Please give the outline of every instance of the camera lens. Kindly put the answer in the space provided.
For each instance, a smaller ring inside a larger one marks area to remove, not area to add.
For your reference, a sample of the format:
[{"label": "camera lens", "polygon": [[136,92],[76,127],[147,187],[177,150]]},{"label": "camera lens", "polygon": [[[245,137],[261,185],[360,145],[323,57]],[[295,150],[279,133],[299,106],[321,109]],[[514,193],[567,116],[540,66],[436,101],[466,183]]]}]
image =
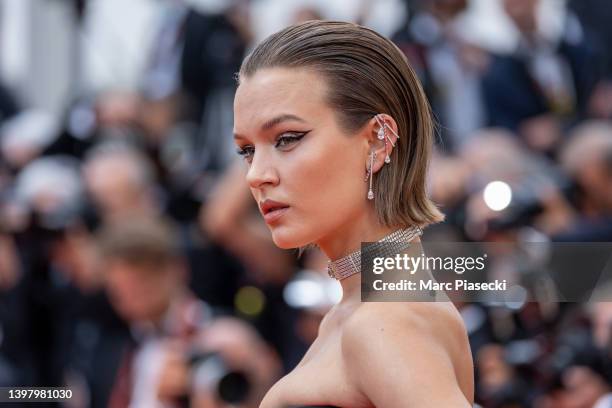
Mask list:
[{"label": "camera lens", "polygon": [[251,385],[247,377],[243,372],[231,370],[223,359],[219,353],[211,352],[213,353],[194,353],[190,358],[191,365],[193,370],[194,386],[214,390],[221,400],[233,404],[240,403],[247,399]]},{"label": "camera lens", "polygon": [[230,403],[240,403],[246,399],[249,391],[249,383],[246,376],[240,372],[230,372],[221,378],[219,381],[217,390],[220,397],[223,401]]}]

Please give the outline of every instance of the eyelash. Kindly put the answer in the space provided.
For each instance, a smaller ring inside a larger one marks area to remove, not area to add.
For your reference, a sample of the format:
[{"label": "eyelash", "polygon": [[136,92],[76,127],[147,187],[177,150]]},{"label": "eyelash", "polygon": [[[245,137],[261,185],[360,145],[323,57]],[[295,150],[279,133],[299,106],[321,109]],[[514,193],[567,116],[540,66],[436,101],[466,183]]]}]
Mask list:
[{"label": "eyelash", "polygon": [[[302,139],[308,132],[285,132],[278,138],[275,144],[276,148],[288,146],[289,144],[294,143]],[[237,149],[237,154],[241,156],[248,161],[253,156],[255,148],[251,145],[248,145]]]}]

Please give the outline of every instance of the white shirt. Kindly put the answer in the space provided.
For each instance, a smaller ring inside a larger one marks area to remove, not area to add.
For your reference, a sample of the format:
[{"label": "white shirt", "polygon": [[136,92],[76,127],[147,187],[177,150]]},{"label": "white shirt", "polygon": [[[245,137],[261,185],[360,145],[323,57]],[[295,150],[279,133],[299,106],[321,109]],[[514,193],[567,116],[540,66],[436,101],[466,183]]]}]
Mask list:
[{"label": "white shirt", "polygon": [[611,408],[612,406],[612,393],[607,393],[609,394],[606,394],[600,398],[598,400],[593,406],[592,408]]}]

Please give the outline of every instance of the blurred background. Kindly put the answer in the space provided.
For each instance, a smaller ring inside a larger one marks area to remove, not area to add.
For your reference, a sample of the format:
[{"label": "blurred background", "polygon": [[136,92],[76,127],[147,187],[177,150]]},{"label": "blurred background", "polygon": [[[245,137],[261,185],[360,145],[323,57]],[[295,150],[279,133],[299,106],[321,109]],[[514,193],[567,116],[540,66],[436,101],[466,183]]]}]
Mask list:
[{"label": "blurred background", "polygon": [[[314,250],[301,257],[275,247],[243,180],[243,164],[235,157],[232,136],[234,75],[246,53],[267,35],[290,24],[311,19],[339,19],[361,23],[394,40],[422,79],[440,125],[429,177],[429,190],[448,220],[425,231],[424,241],[566,242],[612,242],[612,3],[602,0],[0,0],[0,386],[66,386],[74,392],[68,407],[144,406],[255,407],[269,386],[296,365],[315,336],[322,316],[340,298],[339,286],[326,276],[326,259]],[[476,401],[481,407],[612,408],[612,303],[557,303],[531,301],[508,304],[457,303],[470,335],[476,370]],[[511,272],[520,269],[516,259],[499,267]]]}]

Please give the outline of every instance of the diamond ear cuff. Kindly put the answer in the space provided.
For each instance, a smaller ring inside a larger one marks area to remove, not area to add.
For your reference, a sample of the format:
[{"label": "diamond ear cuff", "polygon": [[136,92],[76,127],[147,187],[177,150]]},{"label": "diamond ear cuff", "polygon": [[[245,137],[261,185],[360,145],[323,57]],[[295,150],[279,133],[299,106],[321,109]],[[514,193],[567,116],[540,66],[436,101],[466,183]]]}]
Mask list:
[{"label": "diamond ear cuff", "polygon": [[[395,140],[399,140],[399,135],[389,126],[379,113],[378,114],[374,117],[377,122],[379,126],[377,133],[378,140],[384,141],[385,145],[385,151],[386,155],[384,161],[387,165],[391,161],[388,148],[387,147],[387,143],[390,143],[393,148],[396,144],[389,135],[390,132],[397,139]],[[373,171],[373,163],[377,154],[373,151],[370,154],[370,162],[367,170],[366,181],[367,181],[369,177],[369,189],[367,195],[368,200],[374,200],[374,195],[372,187]]]}]

